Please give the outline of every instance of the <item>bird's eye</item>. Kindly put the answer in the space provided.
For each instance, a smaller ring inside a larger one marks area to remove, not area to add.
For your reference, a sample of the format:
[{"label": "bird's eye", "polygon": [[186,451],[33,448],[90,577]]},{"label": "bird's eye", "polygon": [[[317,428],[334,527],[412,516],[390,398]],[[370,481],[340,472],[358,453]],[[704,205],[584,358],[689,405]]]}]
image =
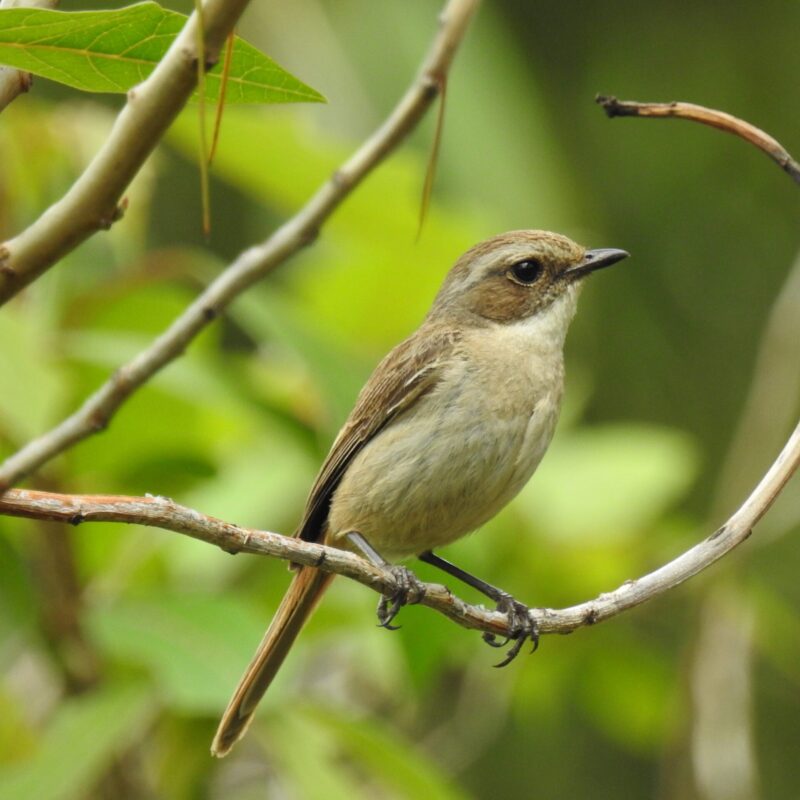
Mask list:
[{"label": "bird's eye", "polygon": [[513,265],[510,270],[515,280],[523,284],[530,284],[536,281],[543,271],[542,265],[538,260],[532,259],[526,259]]}]

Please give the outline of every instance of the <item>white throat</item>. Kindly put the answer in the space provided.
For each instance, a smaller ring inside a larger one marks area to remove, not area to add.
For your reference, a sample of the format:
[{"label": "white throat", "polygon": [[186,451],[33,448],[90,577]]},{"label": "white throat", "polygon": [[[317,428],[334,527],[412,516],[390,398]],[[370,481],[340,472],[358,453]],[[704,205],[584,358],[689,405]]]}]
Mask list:
[{"label": "white throat", "polygon": [[526,342],[526,347],[543,352],[552,351],[562,351],[569,326],[576,312],[578,298],[581,288],[581,283],[573,283],[566,289],[564,293],[543,310],[527,318],[511,323],[506,323],[503,327],[509,328],[515,339],[520,337]]}]

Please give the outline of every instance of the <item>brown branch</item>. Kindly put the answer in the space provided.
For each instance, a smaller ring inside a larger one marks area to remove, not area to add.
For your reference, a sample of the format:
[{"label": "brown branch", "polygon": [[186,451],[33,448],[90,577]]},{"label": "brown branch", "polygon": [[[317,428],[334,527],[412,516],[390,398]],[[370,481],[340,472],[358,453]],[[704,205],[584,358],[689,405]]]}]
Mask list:
[{"label": "brown branch", "polygon": [[621,116],[661,118],[671,117],[685,119],[707,125],[733,134],[749,142],[761,150],[773,160],[800,185],[800,165],[776,139],[753,125],[724,112],[685,102],[647,103],[619,100],[615,97],[598,95],[595,101],[602,106],[609,118]]},{"label": "brown branch", "polygon": [[[129,91],[128,100],[103,146],[86,169],[64,196],[24,231],[0,246],[0,305],[6,302],[91,235],[110,226],[122,214],[119,198],[191,95],[197,83],[196,53],[197,15],[193,14],[150,76],[140,85]],[[203,6],[203,36],[206,60],[215,61],[221,47],[247,5],[249,0],[206,0]]]},{"label": "brown branch", "polygon": [[200,295],[151,345],[122,367],[84,403],[81,408],[50,431],[34,440],[6,460],[0,468],[0,490],[12,485],[72,445],[103,429],[125,400],[163,367],[180,355],[191,341],[237,296],[314,239],[323,223],[353,190],[415,127],[434,100],[478,4],[478,0],[450,0],[440,18],[440,28],[418,76],[386,120],[310,199],[296,215],[285,223],[266,241],[243,252]]},{"label": "brown branch", "polygon": [[[356,555],[343,550],[269,532],[245,528],[200,513],[162,497],[138,497],[62,494],[12,489],[0,497],[0,514],[66,522],[76,525],[94,521],[110,521],[147,525],[183,534],[217,546],[229,553],[247,552],[286,560],[348,577],[382,594],[390,592],[397,587],[390,571],[373,565]],[[586,602],[564,609],[535,609],[532,613],[541,633],[568,633],[582,626],[601,622],[657,596],[704,570],[750,536],[753,528],[770,507],[800,464],[800,428],[799,424],[783,450],[750,496],[722,527],[689,550],[658,569],[635,580],[629,580],[613,591]],[[421,603],[438,611],[463,627],[504,635],[508,632],[507,619],[503,614],[465,603],[442,585],[427,583]]]}]

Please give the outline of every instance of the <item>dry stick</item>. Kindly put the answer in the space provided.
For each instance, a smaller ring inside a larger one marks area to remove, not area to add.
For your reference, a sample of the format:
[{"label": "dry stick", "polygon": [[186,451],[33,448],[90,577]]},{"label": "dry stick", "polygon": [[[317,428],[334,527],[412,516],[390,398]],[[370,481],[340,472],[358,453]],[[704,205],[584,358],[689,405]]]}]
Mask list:
[{"label": "dry stick", "polygon": [[[153,72],[143,83],[129,91],[127,103],[118,116],[109,137],[86,169],[64,196],[23,232],[0,246],[0,305],[7,301],[92,234],[111,225],[121,214],[120,197],[191,95],[197,83],[197,15],[193,14]],[[220,48],[247,5],[249,0],[207,0],[203,5],[205,55],[207,64],[216,62]]]},{"label": "dry stick", "polygon": [[233,31],[228,36],[223,64],[219,94],[216,109],[210,150],[207,155],[207,166],[210,168],[214,160],[219,140],[222,120],[225,104],[226,93],[229,80],[235,37]]},{"label": "dry stick", "polygon": [[598,95],[595,101],[602,106],[609,118],[621,116],[664,118],[671,117],[685,119],[707,125],[733,134],[749,142],[764,152],[795,180],[800,185],[800,165],[776,139],[749,123],[724,112],[685,102],[647,103],[619,100],[615,97]]},{"label": "dry stick", "polygon": [[[689,103],[675,101],[667,103],[646,103],[634,101],[622,101],[612,96],[597,95],[596,102],[601,105],[609,118],[620,116],[666,118],[672,117],[701,123],[734,134],[760,149],[784,170],[796,183],[800,184],[800,163],[773,137],[749,123],[724,112]],[[762,381],[766,379],[764,375],[757,375],[751,385],[750,405],[753,397],[769,391],[771,387],[762,386]],[[778,323],[778,319],[771,319],[767,333],[771,345],[773,338],[780,342],[780,332],[772,330]],[[760,350],[758,368],[763,373],[769,354],[764,344]],[[782,321],[789,312],[784,309],[785,302],[780,301],[773,312],[773,317],[779,314]],[[733,443],[731,453],[735,453],[743,447],[739,435]],[[771,385],[776,378],[772,372],[768,375]],[[753,424],[748,417],[747,422]]]},{"label": "dry stick", "polygon": [[436,118],[435,130],[425,175],[421,200],[417,232],[417,242],[421,236],[429,207],[438,164],[439,153],[442,138],[446,107],[447,82],[443,79],[440,88],[440,97],[438,111]]},{"label": "dry stick", "polygon": [[[268,240],[241,253],[151,345],[115,372],[113,376],[85,401],[81,408],[50,431],[34,440],[4,462],[0,470],[0,491],[12,485],[69,447],[103,429],[126,399],[163,367],[182,353],[186,347],[229,303],[250,286],[314,239],[323,223],[364,177],[388,155],[415,127],[435,98],[478,4],[478,0],[450,0],[440,18],[440,27],[419,75],[384,123],[316,193],[297,214],[278,229]],[[211,25],[209,4],[205,16],[207,29]]]},{"label": "dry stick", "polygon": [[[392,573],[346,551],[270,532],[244,528],[200,513],[162,497],[138,497],[62,494],[12,489],[0,497],[0,514],[66,522],[74,525],[92,521],[111,521],[146,525],[184,534],[217,546],[230,553],[245,552],[274,557],[344,575],[382,594],[387,594],[397,588]],[[747,499],[726,523],[703,541],[658,569],[587,602],[564,609],[534,609],[532,613],[541,633],[568,633],[580,627],[603,621],[663,593],[705,569],[749,537],[753,527],[767,511],[800,464],[800,428],[799,424],[779,456]],[[440,584],[425,584],[425,592],[420,602],[440,612],[463,627],[504,635],[508,633],[507,617],[503,614],[465,603]]]}]

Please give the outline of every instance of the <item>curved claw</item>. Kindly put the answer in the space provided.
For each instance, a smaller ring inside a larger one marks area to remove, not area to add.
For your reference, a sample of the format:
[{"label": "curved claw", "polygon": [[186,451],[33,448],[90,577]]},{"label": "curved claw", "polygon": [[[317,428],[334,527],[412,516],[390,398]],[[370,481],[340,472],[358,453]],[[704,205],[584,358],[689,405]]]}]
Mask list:
[{"label": "curved claw", "polygon": [[[395,599],[386,596],[382,596],[379,602],[377,611],[378,623],[377,625],[388,630],[399,630],[402,626],[391,624],[402,606],[402,603]],[[390,600],[393,600],[391,607],[389,604]]]},{"label": "curved claw", "polygon": [[488,632],[484,632],[481,637],[485,643],[494,648],[501,648],[506,646],[511,640],[511,636],[505,636],[502,640],[498,640],[497,636],[493,633]]},{"label": "curved claw", "polygon": [[498,668],[503,668],[514,660],[527,640],[532,642],[531,654],[537,650],[539,641],[539,632],[528,607],[517,601],[509,595],[505,595],[497,602],[497,611],[507,614],[509,622],[509,634],[503,641],[498,642],[494,634],[484,633],[483,640],[492,647],[499,648],[513,641],[504,659],[494,666]]},{"label": "curved claw", "polygon": [[512,646],[507,653],[505,658],[497,664],[493,665],[496,668],[501,668],[506,666],[514,660],[518,654],[524,642],[524,638],[520,637]]},{"label": "curved claw", "polygon": [[389,568],[392,573],[396,583],[396,589],[391,594],[382,596],[377,609],[378,626],[390,630],[397,630],[402,626],[396,626],[391,624],[403,606],[420,602],[426,592],[424,586],[409,569],[403,566],[393,566]]}]

